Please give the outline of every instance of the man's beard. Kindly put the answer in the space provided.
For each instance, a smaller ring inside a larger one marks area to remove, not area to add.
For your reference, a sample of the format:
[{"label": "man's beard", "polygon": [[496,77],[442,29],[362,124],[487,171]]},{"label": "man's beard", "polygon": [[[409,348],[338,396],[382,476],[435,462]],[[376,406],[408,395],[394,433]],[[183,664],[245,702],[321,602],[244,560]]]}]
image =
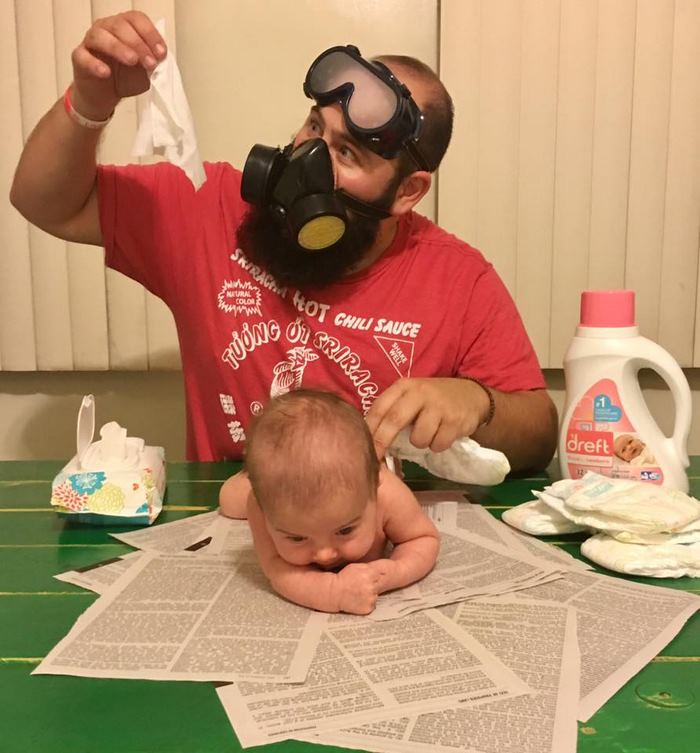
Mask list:
[{"label": "man's beard", "polygon": [[[341,239],[326,250],[315,252],[305,252],[292,240],[286,227],[281,224],[270,207],[251,206],[238,229],[238,243],[248,259],[270,273],[280,285],[307,288],[322,287],[340,280],[353,270],[368,252],[377,238],[380,220],[349,212],[345,232]],[[372,205],[388,210],[393,203],[396,191],[393,180],[382,196]]]}]

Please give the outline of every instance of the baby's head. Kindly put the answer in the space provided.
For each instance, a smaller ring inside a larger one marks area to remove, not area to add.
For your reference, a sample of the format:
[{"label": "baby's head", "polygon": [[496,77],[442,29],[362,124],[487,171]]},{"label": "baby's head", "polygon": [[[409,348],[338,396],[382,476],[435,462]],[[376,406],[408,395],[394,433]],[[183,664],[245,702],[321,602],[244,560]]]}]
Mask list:
[{"label": "baby's head", "polygon": [[363,558],[373,543],[376,531],[376,496],[378,484],[379,464],[370,432],[361,414],[354,408],[332,393],[301,389],[271,399],[260,416],[254,421],[248,436],[246,452],[246,469],[256,498],[265,516],[268,530],[281,557],[292,564],[305,565],[313,563],[328,568]]},{"label": "baby's head", "polygon": [[614,439],[614,452],[616,456],[625,461],[629,462],[641,454],[645,446],[639,439],[629,434],[621,434]]}]

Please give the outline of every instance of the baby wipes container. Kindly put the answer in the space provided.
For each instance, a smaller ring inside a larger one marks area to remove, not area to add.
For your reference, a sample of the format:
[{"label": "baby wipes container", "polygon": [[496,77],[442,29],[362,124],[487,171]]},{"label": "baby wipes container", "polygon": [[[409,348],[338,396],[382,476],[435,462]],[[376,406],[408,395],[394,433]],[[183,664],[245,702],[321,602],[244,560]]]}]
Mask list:
[{"label": "baby wipes container", "polygon": [[[691,419],[691,395],[688,383],[681,369],[671,355],[657,344],[640,335],[635,322],[635,293],[630,290],[584,291],[581,298],[580,323],[564,360],[566,396],[558,450],[561,471],[563,478],[580,478],[589,470],[611,477],[638,480],[688,491],[688,480],[685,470],[688,466],[687,443]],[[675,408],[675,422],[672,437],[664,435],[649,412],[639,384],[638,373],[641,368],[650,368],[660,375],[671,390]]]}]

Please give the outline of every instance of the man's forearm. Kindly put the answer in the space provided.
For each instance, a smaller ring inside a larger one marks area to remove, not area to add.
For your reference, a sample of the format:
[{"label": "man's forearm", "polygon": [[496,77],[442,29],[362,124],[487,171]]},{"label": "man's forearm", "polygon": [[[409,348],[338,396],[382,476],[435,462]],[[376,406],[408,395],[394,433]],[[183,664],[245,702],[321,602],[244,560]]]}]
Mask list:
[{"label": "man's forearm", "polygon": [[[15,174],[10,197],[12,203],[26,219],[50,233],[64,237],[66,227],[82,210],[91,196],[96,176],[96,149],[102,131],[83,127],[74,122],[64,110],[62,101],[58,101],[40,121],[30,136],[22,154]],[[87,238],[86,242],[99,241],[99,238]]]},{"label": "man's forearm", "polygon": [[558,422],[556,409],[545,389],[507,393],[492,390],[496,404],[496,408],[493,419],[488,425],[478,429],[472,437],[484,446],[500,450],[508,457],[512,470],[540,470],[545,468],[550,461],[556,448]]}]

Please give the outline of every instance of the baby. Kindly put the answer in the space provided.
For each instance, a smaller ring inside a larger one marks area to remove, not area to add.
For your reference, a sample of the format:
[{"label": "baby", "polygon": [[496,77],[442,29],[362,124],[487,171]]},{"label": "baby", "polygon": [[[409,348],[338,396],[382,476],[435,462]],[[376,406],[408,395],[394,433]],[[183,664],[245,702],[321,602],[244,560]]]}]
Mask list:
[{"label": "baby", "polygon": [[616,437],[614,441],[614,452],[617,457],[624,461],[633,465],[642,465],[653,464],[656,462],[654,456],[644,443],[638,438],[629,434],[621,434]]},{"label": "baby", "polygon": [[[254,421],[248,436],[245,469],[224,483],[220,495],[221,512],[229,517],[248,517],[259,561],[273,588],[282,596],[298,604],[321,611],[369,614],[374,608],[379,594],[415,583],[433,568],[439,549],[439,534],[407,486],[378,461],[370,432],[360,413],[332,393],[301,389],[271,399],[261,415]],[[394,544],[389,554],[384,553],[388,543]]]}]

